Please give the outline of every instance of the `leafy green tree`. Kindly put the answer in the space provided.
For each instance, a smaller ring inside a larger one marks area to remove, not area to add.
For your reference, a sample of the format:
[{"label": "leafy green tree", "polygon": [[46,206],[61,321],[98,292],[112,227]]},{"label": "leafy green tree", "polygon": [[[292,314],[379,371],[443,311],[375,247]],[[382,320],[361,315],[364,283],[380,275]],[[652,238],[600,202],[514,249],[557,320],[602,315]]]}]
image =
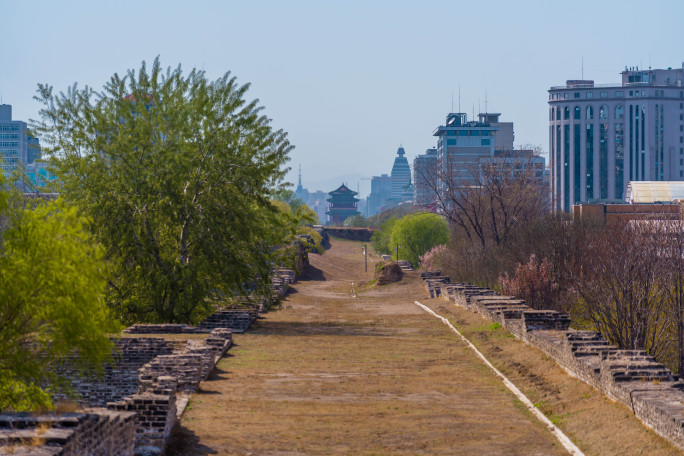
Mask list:
[{"label": "leafy green tree", "polygon": [[369,226],[367,218],[360,214],[358,214],[348,218],[344,221],[344,226],[347,227],[367,227]]},{"label": "leafy green tree", "polygon": [[394,226],[398,219],[399,218],[391,217],[389,219],[385,220],[378,230],[377,230],[372,234],[371,241],[373,247],[376,252],[382,254],[390,254],[391,250],[390,237]]},{"label": "leafy green tree", "polygon": [[64,356],[68,356],[74,367],[83,369],[101,365],[111,352],[111,343],[106,334],[118,330],[118,326],[111,318],[103,299],[106,282],[103,249],[93,240],[83,218],[77,215],[76,210],[59,202],[29,207],[14,198],[8,198],[8,192],[0,190],[0,216],[5,222],[0,249],[0,410],[22,411],[49,408],[51,404],[49,391],[43,390],[42,385],[49,385],[52,390],[64,385],[54,368]]},{"label": "leafy green tree", "polygon": [[106,299],[123,322],[196,322],[212,311],[213,304],[236,292],[259,276],[264,282],[270,277],[272,246],[282,243],[282,217],[271,201],[284,174],[287,155],[292,148],[284,131],[273,129],[256,101],[244,100],[249,84],[239,85],[229,73],[214,81],[208,80],[204,72],[194,69],[185,76],[180,67],[163,71],[157,58],[149,71],[144,62],[138,71],[130,70],[123,78],[116,73],[99,92],[74,85],[65,93],[55,94],[49,85],[39,85],[37,99],[43,104],[42,121],[34,125],[49,153],[62,184],[61,193],[93,221],[93,231],[106,250],[106,256],[113,266]]},{"label": "leafy green tree", "polygon": [[449,239],[449,231],[447,223],[441,216],[433,213],[419,213],[405,216],[397,221],[392,228],[390,236],[390,249],[399,244],[399,257],[410,261],[413,265],[417,266],[419,262],[420,257],[435,246],[448,243]]}]

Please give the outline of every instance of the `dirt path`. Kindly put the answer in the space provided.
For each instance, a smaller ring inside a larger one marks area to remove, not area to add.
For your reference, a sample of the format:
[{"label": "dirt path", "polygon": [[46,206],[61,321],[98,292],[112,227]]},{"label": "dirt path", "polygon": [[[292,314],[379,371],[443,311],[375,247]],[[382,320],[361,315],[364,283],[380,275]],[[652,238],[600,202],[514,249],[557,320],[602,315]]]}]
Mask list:
[{"label": "dirt path", "polygon": [[[637,423],[626,409],[600,398],[589,388],[566,375],[538,351],[512,339],[475,316],[453,309],[447,301],[426,300],[416,273],[397,284],[379,288],[362,285],[373,276],[364,274],[360,243],[334,240],[332,249],[323,256],[312,255],[312,269],[307,279],[298,283],[279,311],[271,312],[249,333],[235,336],[236,345],[221,363],[215,375],[194,395],[168,450],[170,455],[314,455],[333,454],[378,455],[394,454],[495,455],[545,455],[566,454],[550,433],[508,392],[494,375],[445,326],[412,303],[417,299],[450,318],[508,376],[564,430],[588,454],[678,454],[668,444]],[[356,299],[349,296],[351,281],[361,285]]]}]

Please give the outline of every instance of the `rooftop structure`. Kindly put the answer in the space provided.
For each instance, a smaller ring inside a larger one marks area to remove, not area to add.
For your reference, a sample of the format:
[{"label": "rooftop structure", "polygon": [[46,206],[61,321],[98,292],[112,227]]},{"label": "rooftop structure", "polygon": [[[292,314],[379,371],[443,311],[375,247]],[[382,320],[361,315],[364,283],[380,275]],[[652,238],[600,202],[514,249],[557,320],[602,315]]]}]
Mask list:
[{"label": "rooftop structure", "polygon": [[678,202],[684,202],[684,182],[678,181],[656,182],[658,181],[632,181],[628,183],[625,194],[625,201],[630,204],[647,203]]}]

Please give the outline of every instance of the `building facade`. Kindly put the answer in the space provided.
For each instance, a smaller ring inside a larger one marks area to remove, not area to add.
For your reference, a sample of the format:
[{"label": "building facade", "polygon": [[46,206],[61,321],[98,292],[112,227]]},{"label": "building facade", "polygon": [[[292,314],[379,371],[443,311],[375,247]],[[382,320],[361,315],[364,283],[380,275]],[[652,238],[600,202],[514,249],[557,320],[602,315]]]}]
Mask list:
[{"label": "building facade", "polygon": [[405,151],[403,147],[399,147],[397,151],[397,157],[395,157],[394,163],[391,172],[391,198],[401,201],[404,189],[404,187],[410,183],[411,179],[411,170],[407,159],[405,156]]},{"label": "building facade", "polygon": [[348,217],[359,215],[357,208],[358,199],[356,197],[357,193],[348,188],[346,185],[343,184],[335,190],[329,192],[330,198],[327,199],[330,204],[327,214],[330,218],[330,224],[334,226],[341,226]]},{"label": "building facade", "polygon": [[668,69],[640,70],[636,68],[624,69],[621,84],[596,84],[591,80],[567,80],[565,86],[552,87],[549,91],[549,135],[551,204],[555,211],[570,211],[573,204],[601,200],[622,200],[628,181],[667,181],[684,180],[684,64],[681,69]]},{"label": "building facade", "polygon": [[432,135],[438,137],[437,148],[437,154],[441,169],[440,189],[444,190],[446,186],[453,186],[470,185],[475,181],[475,173],[479,172],[479,165],[483,158],[490,158],[494,156],[494,135],[498,130],[498,128],[482,122],[468,121],[466,113],[451,113],[447,115],[445,125],[437,127]]},{"label": "building facade", "polygon": [[437,196],[435,183],[438,176],[438,152],[436,148],[426,149],[424,154],[416,156],[413,163],[414,200],[414,205],[424,207],[434,203]]},{"label": "building facade", "polygon": [[12,106],[7,104],[2,104],[0,107],[0,166],[4,177],[7,178],[20,166],[25,168],[36,160],[40,158],[40,146],[37,138],[32,137],[25,121],[12,120]]}]

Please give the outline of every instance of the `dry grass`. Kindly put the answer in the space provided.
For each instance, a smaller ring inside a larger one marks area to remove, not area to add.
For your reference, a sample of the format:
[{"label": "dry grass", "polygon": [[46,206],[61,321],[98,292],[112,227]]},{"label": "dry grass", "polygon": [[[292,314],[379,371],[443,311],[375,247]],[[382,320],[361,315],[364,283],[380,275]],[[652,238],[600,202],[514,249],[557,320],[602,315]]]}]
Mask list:
[{"label": "dry grass", "polygon": [[[417,273],[412,273],[402,282],[383,287],[371,286],[357,287],[358,299],[350,298],[350,282],[372,281],[372,272],[364,274],[360,243],[337,240],[324,256],[312,256],[311,280],[301,281],[279,311],[269,313],[252,332],[235,336],[236,345],[222,362],[212,379],[202,384],[202,392],[195,394],[169,447],[169,455],[250,454],[268,455],[339,454],[370,455],[376,454],[543,455],[566,454],[551,434],[526,411],[481,362],[438,321],[421,310],[412,301],[425,297]],[[479,345],[478,334],[509,355],[510,371],[522,365],[518,377],[508,373],[548,413],[558,413],[558,420],[589,454],[675,454],[665,443],[626,415],[627,411],[598,397],[582,384],[564,374],[537,376],[537,369],[553,369],[553,364],[537,351],[490,328],[475,316],[450,314]],[[622,440],[615,435],[623,435],[622,446],[603,452],[600,439]],[[564,401],[566,388],[572,390],[564,409],[557,408],[557,401]],[[639,447],[628,445],[631,435],[638,436]],[[540,359],[528,367],[525,360],[533,354]],[[450,306],[446,301],[432,301],[437,307]],[[615,421],[597,425],[604,416]],[[582,403],[575,400],[584,394],[589,395]]]}]

